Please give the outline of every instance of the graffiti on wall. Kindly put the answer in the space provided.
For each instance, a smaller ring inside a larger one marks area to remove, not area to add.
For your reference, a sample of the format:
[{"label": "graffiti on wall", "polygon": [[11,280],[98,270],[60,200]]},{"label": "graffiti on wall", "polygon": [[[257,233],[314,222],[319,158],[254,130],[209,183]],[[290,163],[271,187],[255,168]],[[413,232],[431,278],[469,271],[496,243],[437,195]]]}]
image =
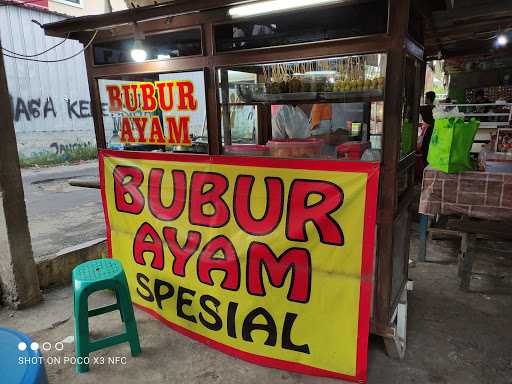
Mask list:
[{"label": "graffiti on wall", "polygon": [[80,98],[75,99],[47,96],[35,96],[23,97],[10,95],[11,109],[16,131],[19,151],[22,162],[31,159],[42,163],[42,159],[53,158],[60,158],[64,161],[69,159],[71,153],[79,159],[87,159],[94,156],[96,145],[91,109],[91,101]]},{"label": "graffiti on wall", "polygon": [[62,154],[73,151],[76,151],[80,149],[84,149],[91,148],[95,146],[95,144],[90,141],[82,143],[79,142],[70,144],[63,144],[58,142],[54,142],[50,144],[50,148],[52,148],[55,152],[55,154]]},{"label": "graffiti on wall", "polygon": [[[42,153],[61,155],[72,152],[96,148],[95,135],[92,120],[91,100],[63,98],[60,104],[58,99],[50,96],[26,97],[14,97],[10,95],[11,108],[13,119],[17,128],[18,145],[21,154],[26,157],[33,157]],[[82,121],[90,118],[90,123],[85,128],[71,129],[60,126],[48,130],[48,126],[34,125],[37,121],[45,121],[51,119],[57,120],[62,123],[62,121]],[[104,117],[110,117],[115,131],[120,129],[122,114],[109,112],[108,103],[101,103],[101,112]],[[28,123],[28,126],[23,123]]]},{"label": "graffiti on wall", "polygon": [[[51,118],[58,118],[58,113],[53,98],[49,96],[48,97],[26,98],[18,97],[14,98],[10,96],[12,112],[14,122],[18,122],[23,119],[29,121],[40,118],[44,119]],[[78,100],[64,99],[67,113],[66,117],[70,119],[77,119],[92,118],[90,100]]]},{"label": "graffiti on wall", "polygon": [[[10,95],[11,108],[13,119],[15,123],[20,154],[25,157],[33,157],[43,154],[61,155],[82,150],[95,149],[96,145],[90,100],[65,98],[61,100],[50,96],[22,97]],[[103,116],[110,116],[107,103],[103,103],[101,107]],[[66,126],[66,122],[81,121],[79,126],[70,124]],[[59,124],[52,127],[52,119]],[[116,121],[121,119],[111,116]],[[35,124],[39,121],[45,124]]]}]

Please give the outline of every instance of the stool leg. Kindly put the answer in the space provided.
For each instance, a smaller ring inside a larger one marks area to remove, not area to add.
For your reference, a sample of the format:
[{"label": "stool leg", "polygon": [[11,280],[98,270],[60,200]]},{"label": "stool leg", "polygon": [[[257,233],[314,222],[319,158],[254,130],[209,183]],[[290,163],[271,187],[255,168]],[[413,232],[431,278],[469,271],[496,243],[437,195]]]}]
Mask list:
[{"label": "stool leg", "polygon": [[89,367],[88,361],[89,357],[89,336],[88,313],[88,305],[87,300],[88,296],[79,290],[78,295],[74,297],[74,310],[75,316],[74,320],[75,342],[75,349],[77,361],[76,366],[76,370],[78,373],[89,372]]},{"label": "stool leg", "polygon": [[115,293],[118,307],[119,307],[119,312],[121,319],[122,322],[124,322],[124,320],[123,311],[121,309],[120,296],[117,289],[116,291],[115,289]]},{"label": "stool leg", "polygon": [[132,356],[136,356],[140,354],[141,351],[139,338],[132,304],[130,295],[127,283],[119,288],[122,292],[119,292],[120,303],[120,309],[125,325],[127,334],[128,334],[131,351]]},{"label": "stool leg", "polygon": [[427,236],[429,220],[429,216],[422,214],[420,214],[420,222],[419,233],[420,237],[419,242],[419,251],[417,261],[420,262],[425,262],[426,260],[427,244]]},{"label": "stool leg", "polygon": [[126,323],[127,332],[130,334],[130,347],[132,356],[137,356],[141,353],[141,349],[140,344],[137,328],[135,320],[134,319],[131,321]]}]

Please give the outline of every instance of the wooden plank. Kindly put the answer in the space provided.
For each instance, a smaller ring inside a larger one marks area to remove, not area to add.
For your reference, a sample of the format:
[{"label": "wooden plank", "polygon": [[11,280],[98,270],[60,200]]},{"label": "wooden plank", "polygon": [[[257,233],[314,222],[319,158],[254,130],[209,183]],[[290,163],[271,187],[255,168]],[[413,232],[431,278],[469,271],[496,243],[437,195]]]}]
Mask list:
[{"label": "wooden plank", "polygon": [[216,66],[226,66],[270,63],[278,61],[287,61],[313,59],[355,54],[380,53],[384,52],[390,47],[392,39],[386,35],[380,34],[360,37],[299,44],[286,46],[268,47],[263,48],[225,53],[219,53],[211,58],[213,62]]},{"label": "wooden plank", "polygon": [[208,66],[208,58],[204,56],[191,56],[158,61],[149,61],[142,63],[133,63],[117,64],[97,66],[91,65],[90,70],[93,76],[97,78],[102,77],[108,78],[109,77],[136,74],[158,73],[186,71],[197,70],[201,70]]},{"label": "wooden plank", "polygon": [[477,220],[465,217],[462,221],[451,223],[446,228],[456,231],[468,233],[473,234],[479,234],[503,239],[512,240],[512,233],[509,228],[512,228],[512,222],[506,222]]}]

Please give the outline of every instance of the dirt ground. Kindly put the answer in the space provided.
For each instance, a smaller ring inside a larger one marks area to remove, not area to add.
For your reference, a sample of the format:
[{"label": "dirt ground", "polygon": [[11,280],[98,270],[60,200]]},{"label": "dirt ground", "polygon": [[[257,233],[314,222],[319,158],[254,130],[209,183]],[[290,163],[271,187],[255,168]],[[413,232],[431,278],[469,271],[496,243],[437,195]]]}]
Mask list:
[{"label": "dirt ground", "polygon": [[[373,384],[459,384],[512,384],[512,291],[507,285],[512,274],[512,256],[507,260],[491,250],[483,251],[476,270],[498,273],[500,286],[496,294],[496,280],[491,284],[482,277],[475,279],[474,284],[478,292],[465,293],[459,290],[455,260],[455,242],[451,240],[433,241],[429,248],[429,257],[439,263],[419,263],[410,269],[410,277],[414,282],[414,290],[409,293],[408,333],[406,358],[402,361],[392,360],[385,355],[382,339],[371,336],[368,366],[368,383]],[[201,384],[210,383],[279,384],[298,383],[305,384],[340,383],[340,381],[316,378],[258,366],[233,358],[177,333],[140,311],[136,310],[142,353],[138,358],[131,358],[127,344],[99,351],[91,355],[97,358],[97,364],[92,364],[90,373],[77,375],[72,364],[63,360],[74,356],[72,308],[70,287],[46,292],[44,304],[27,310],[15,312],[0,309],[0,325],[16,328],[29,334],[39,343],[64,341],[64,350],[46,352],[47,362],[46,367],[50,383],[86,383],[97,384],[124,383],[180,383]],[[106,336],[120,329],[119,314],[111,313],[91,319],[91,331],[94,337]],[[90,297],[93,305],[109,302],[113,299],[107,292]],[[414,233],[411,249],[414,258],[417,247],[417,233]],[[48,364],[53,356],[61,358],[61,364]],[[502,249],[511,250],[510,244],[498,244]],[[108,357],[120,358],[109,362]],[[126,357],[125,365],[120,359]]]}]

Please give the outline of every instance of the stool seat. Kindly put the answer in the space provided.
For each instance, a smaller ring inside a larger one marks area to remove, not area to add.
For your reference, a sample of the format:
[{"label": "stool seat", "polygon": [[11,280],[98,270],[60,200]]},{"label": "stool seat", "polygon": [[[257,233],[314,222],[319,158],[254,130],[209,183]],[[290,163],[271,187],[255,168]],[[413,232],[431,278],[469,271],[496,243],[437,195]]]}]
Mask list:
[{"label": "stool seat", "polygon": [[[132,356],[137,356],[140,352],[140,344],[129,290],[125,274],[122,265],[119,261],[111,259],[99,259],[86,262],[75,267],[72,273],[75,329],[75,349],[77,357],[76,371],[80,372],[88,372],[89,368],[88,358],[90,353],[107,347],[126,342],[130,344]],[[120,312],[121,318],[125,326],[125,333],[111,336],[98,340],[92,341],[89,336],[89,327],[88,318],[117,310]],[[108,289],[114,291],[116,298],[116,303],[102,307],[89,310],[88,305],[88,297],[95,292]]]},{"label": "stool seat", "polygon": [[96,282],[101,280],[105,280],[118,277],[124,273],[121,264],[115,260],[109,259],[97,259],[99,260],[94,260],[78,265],[73,271],[73,278],[75,282]]}]

